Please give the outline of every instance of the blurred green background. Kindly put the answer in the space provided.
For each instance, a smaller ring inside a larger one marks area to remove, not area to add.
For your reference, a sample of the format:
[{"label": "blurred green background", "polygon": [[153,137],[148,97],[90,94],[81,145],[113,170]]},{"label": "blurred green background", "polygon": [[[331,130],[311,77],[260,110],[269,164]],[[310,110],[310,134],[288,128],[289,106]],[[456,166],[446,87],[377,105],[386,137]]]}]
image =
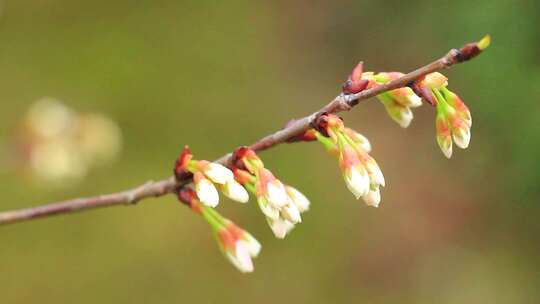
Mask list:
[{"label": "blurred green background", "polygon": [[304,215],[304,221],[284,240],[275,240],[255,204],[243,205],[224,200],[218,210],[254,234],[263,244],[263,252],[255,261],[256,272],[247,276],[239,273],[221,255],[206,223],[170,196],[144,201],[136,207],[118,207],[0,227],[0,295],[2,303],[271,303],[278,301],[305,303],[531,303],[540,301],[540,186],[540,60],[540,1],[517,1],[115,1],[20,0],[3,2],[0,18],[0,141],[5,143],[31,103],[45,95],[57,98],[76,110],[106,113],[118,123],[124,134],[123,154],[114,164],[91,171],[84,182],[60,189],[29,182],[10,168],[0,168],[0,211],[74,197],[117,191],[145,181],[169,176],[174,159],[184,144],[190,144],[197,158],[213,159],[281,127],[287,120],[310,113],[334,97],[353,65],[364,59],[367,71],[410,70],[444,54],[448,50],[491,33],[493,45],[477,59],[444,72],[450,77],[450,87],[469,104],[474,118],[472,143],[468,151],[456,150],[451,160],[445,159],[435,143],[434,110],[426,105],[417,110],[411,127],[404,131],[387,117],[382,106],[374,99],[343,115],[347,123],[367,136],[374,146],[373,154],[388,179],[380,209],[370,208],[353,198],[344,186],[335,161],[317,144],[285,145],[260,156],[280,178],[302,190],[312,200],[312,209]]}]

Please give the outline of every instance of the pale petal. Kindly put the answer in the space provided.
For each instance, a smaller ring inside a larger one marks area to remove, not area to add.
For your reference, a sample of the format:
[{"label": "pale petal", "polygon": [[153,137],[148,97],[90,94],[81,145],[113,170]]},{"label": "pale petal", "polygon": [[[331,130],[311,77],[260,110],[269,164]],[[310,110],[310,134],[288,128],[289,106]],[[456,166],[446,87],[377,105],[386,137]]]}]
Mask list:
[{"label": "pale petal", "polygon": [[221,184],[225,184],[226,182],[234,179],[234,176],[232,172],[227,168],[219,164],[214,163],[210,163],[204,171],[204,174],[211,180],[215,183]]},{"label": "pale petal", "polygon": [[284,206],[288,203],[288,197],[285,189],[283,185],[280,181],[276,180],[273,181],[268,183],[267,186],[267,190],[266,197],[268,201],[269,204],[273,206],[278,208]]},{"label": "pale petal", "polygon": [[[369,177],[363,168],[354,167],[349,170],[349,173],[344,175],[347,188],[350,190],[357,199],[364,195],[369,189],[370,184]],[[360,169],[364,172],[359,172]]]},{"label": "pale petal", "polygon": [[471,134],[468,128],[461,128],[453,131],[452,136],[454,141],[457,146],[463,149],[467,148],[470,142]]},{"label": "pale petal", "polygon": [[294,188],[290,186],[286,186],[286,189],[289,196],[292,201],[296,206],[300,212],[304,212],[308,210],[309,210],[310,202],[301,192]]},{"label": "pale petal", "polygon": [[233,179],[234,180],[229,180],[225,185],[221,187],[222,192],[228,197],[231,199],[241,203],[247,203],[249,200],[249,195],[245,188]]},{"label": "pale petal", "polygon": [[384,187],[385,185],[385,180],[382,171],[381,171],[379,166],[373,161],[374,162],[369,162],[365,165],[369,173],[370,179],[370,183],[373,185],[380,185]]},{"label": "pale petal", "polygon": [[275,236],[280,239],[282,239],[293,229],[295,225],[292,223],[286,220],[280,219],[274,220],[268,219],[268,223]]},{"label": "pale petal", "polygon": [[380,190],[379,187],[374,188],[376,189],[371,189],[367,194],[362,197],[365,203],[369,206],[378,207],[381,200]]},{"label": "pale petal", "polygon": [[260,243],[252,236],[250,234],[246,232],[243,238],[243,240],[249,250],[251,257],[257,257],[260,252],[262,247]]},{"label": "pale petal", "polygon": [[210,181],[206,179],[201,179],[195,186],[197,195],[202,204],[212,207],[216,207],[218,205],[219,201],[219,196],[217,191],[215,187]]},{"label": "pale petal", "polygon": [[300,212],[296,206],[291,202],[285,206],[281,209],[281,213],[283,217],[293,223],[300,223],[302,219],[301,218]]},{"label": "pale petal", "polygon": [[275,220],[279,219],[279,209],[272,206],[268,203],[264,197],[260,197],[259,199],[258,197],[258,203],[261,210],[265,216],[271,219]]}]

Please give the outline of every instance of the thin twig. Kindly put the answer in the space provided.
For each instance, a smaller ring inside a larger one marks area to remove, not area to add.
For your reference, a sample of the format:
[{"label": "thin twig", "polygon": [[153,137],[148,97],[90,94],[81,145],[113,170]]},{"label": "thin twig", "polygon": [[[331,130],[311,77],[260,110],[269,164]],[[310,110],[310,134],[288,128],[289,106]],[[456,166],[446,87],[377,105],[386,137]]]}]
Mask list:
[{"label": "thin twig", "polygon": [[[256,151],[263,151],[286,142],[290,139],[301,134],[310,128],[312,122],[321,112],[336,113],[349,110],[361,101],[377,95],[386,91],[406,86],[422,76],[467,60],[462,58],[462,50],[453,49],[444,56],[435,61],[405,75],[400,78],[378,86],[368,89],[352,95],[340,95],[318,111],[307,116],[296,120],[284,128],[259,140],[249,147]],[[90,209],[119,205],[132,205],[141,200],[152,197],[159,197],[172,192],[180,185],[190,183],[189,179],[177,181],[172,177],[155,182],[150,181],[138,187],[115,193],[86,198],[78,198],[35,207],[3,212],[0,212],[0,225],[13,223],[60,214],[70,213]],[[219,158],[216,162],[227,165],[232,157],[230,153]]]}]

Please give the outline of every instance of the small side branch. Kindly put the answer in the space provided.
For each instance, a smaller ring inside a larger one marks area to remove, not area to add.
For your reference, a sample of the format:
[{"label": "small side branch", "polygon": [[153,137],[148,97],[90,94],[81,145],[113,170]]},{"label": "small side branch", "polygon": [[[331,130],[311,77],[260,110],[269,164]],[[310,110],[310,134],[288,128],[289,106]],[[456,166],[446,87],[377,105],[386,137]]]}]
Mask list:
[{"label": "small side branch", "polygon": [[[262,138],[249,147],[256,152],[263,151],[284,143],[308,130],[311,124],[320,113],[337,113],[350,110],[360,102],[384,92],[406,86],[418,79],[428,74],[454,65],[470,59],[479,54],[471,52],[471,44],[467,44],[459,50],[455,49],[450,50],[446,55],[397,79],[352,95],[340,95],[318,111],[307,116],[296,120],[283,129]],[[159,197],[174,191],[178,186],[189,183],[189,178],[177,182],[173,176],[156,182],[151,181],[137,187],[120,192],[86,198],[78,198],[35,207],[10,211],[0,212],[0,225],[13,223],[60,214],[66,214],[91,209],[120,205],[129,205],[134,204],[141,200],[152,197]],[[231,154],[227,154],[215,161],[227,165],[231,159]]]}]

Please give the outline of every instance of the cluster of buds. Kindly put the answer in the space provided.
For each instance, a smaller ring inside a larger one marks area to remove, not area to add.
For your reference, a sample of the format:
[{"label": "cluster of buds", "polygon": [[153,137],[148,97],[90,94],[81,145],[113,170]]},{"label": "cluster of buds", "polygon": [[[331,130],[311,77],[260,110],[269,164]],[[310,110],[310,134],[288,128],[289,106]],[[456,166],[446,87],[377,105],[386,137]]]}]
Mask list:
[{"label": "cluster of buds", "polygon": [[332,114],[322,114],[317,118],[313,129],[308,130],[304,136],[304,140],[308,140],[314,138],[324,145],[328,152],[338,158],[340,168],[347,187],[357,199],[362,198],[367,205],[377,207],[381,201],[380,186],[385,186],[385,179],[377,163],[369,154],[371,150],[371,146],[367,138],[359,133],[349,128],[345,127],[341,118]]},{"label": "cluster of buds", "polygon": [[261,249],[261,244],[250,234],[236,225],[231,221],[225,218],[212,208],[202,203],[198,196],[196,191],[188,187],[183,187],[178,192],[178,196],[179,200],[191,208],[196,213],[201,215],[210,225],[215,235],[221,250],[230,262],[242,272],[252,272],[254,269],[252,258],[257,257]]},{"label": "cluster of buds", "polygon": [[447,89],[448,81],[446,77],[440,73],[436,72],[426,75],[423,79],[417,80],[413,86],[418,93],[431,104],[436,106],[436,138],[439,146],[446,157],[450,158],[452,154],[452,140],[459,147],[463,149],[467,148],[469,144],[471,135],[470,129],[472,125],[472,118],[468,108],[459,96]]},{"label": "cluster of buds", "polygon": [[[193,176],[193,186],[182,184],[178,190],[178,199],[206,219],[215,233],[222,252],[242,272],[253,272],[252,259],[259,254],[261,246],[257,240],[213,209],[219,202],[218,188],[229,198],[244,203],[249,200],[248,191],[255,195],[259,206],[275,236],[283,239],[302,219],[301,214],[309,209],[310,201],[300,192],[278,180],[251,148],[239,147],[233,154],[228,168],[218,164],[203,160],[192,160],[193,156],[186,145],[176,163],[174,172],[177,181],[185,181]],[[453,141],[460,148],[468,148],[472,121],[469,109],[456,94],[447,89],[448,82],[445,76],[436,72],[410,82],[407,86],[380,93],[377,97],[385,107],[390,117],[404,128],[409,126],[413,118],[412,108],[422,106],[422,99],[437,108],[436,122],[437,141],[444,154],[451,158]],[[345,127],[341,118],[331,113],[319,113],[311,123],[312,128],[301,134],[288,139],[288,142],[303,141],[320,141],[329,153],[337,158],[346,186],[358,200],[362,198],[368,206],[378,207],[381,200],[380,186],[385,187],[385,178],[376,161],[370,156],[371,144],[367,138],[354,130]],[[348,102],[357,100],[359,96],[354,96],[364,90],[376,87],[403,77],[403,72],[364,72],[362,61],[353,70],[342,88],[342,97]],[[491,39],[487,36],[476,43],[467,44],[459,50],[453,50],[448,54],[450,63],[465,61],[476,56],[489,45]]]},{"label": "cluster of buds", "polygon": [[[415,94],[411,88],[407,87],[403,87],[379,94],[377,97],[384,106],[389,116],[403,128],[408,127],[413,118],[412,108],[418,107],[422,105],[421,98]],[[366,89],[372,88],[379,85],[402,77],[405,74],[398,72],[383,72],[376,74],[373,72],[363,72],[363,64],[361,61],[352,71],[348,79],[343,86],[342,91],[345,94],[354,94]]]},{"label": "cluster of buds", "polygon": [[233,155],[234,173],[236,180],[240,183],[256,196],[260,209],[265,216],[270,227],[274,234],[278,238],[283,238],[294,228],[296,224],[302,221],[301,214],[309,209],[309,201],[301,192],[294,188],[283,183],[273,175],[273,173],[265,167],[262,161],[253,150],[246,147],[242,147],[237,149]]},{"label": "cluster of buds", "polygon": [[180,179],[187,174],[193,174],[193,180],[196,193],[202,204],[212,207],[216,207],[219,202],[219,196],[216,187],[220,189],[222,193],[231,199],[245,204],[250,199],[247,191],[235,180],[233,172],[224,166],[219,164],[210,162],[205,160],[194,160],[191,152],[187,145],[185,146],[176,163],[174,171],[176,178]]}]

